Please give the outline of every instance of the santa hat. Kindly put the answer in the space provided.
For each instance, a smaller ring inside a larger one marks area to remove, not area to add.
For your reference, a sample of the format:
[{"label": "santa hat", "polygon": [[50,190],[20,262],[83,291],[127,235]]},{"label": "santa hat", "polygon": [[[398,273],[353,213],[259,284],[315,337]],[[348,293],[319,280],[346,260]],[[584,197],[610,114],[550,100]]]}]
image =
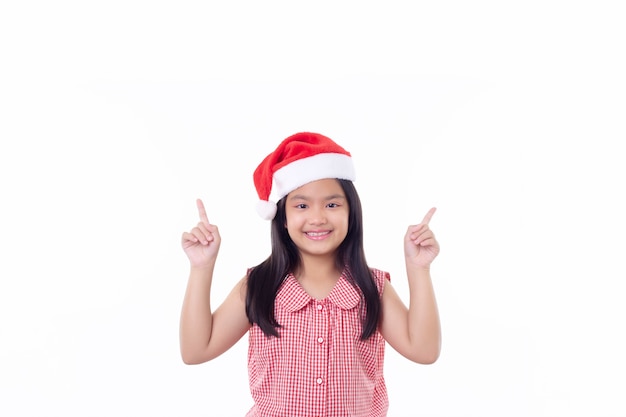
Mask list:
[{"label": "santa hat", "polygon": [[355,173],[351,154],[329,138],[317,133],[301,132],[285,138],[271,154],[267,155],[254,172],[253,177],[259,200],[257,204],[257,211],[260,216],[267,220],[273,219],[276,213],[276,203],[270,200],[271,196],[277,201],[299,187],[313,181],[330,178],[343,179],[355,181]]}]

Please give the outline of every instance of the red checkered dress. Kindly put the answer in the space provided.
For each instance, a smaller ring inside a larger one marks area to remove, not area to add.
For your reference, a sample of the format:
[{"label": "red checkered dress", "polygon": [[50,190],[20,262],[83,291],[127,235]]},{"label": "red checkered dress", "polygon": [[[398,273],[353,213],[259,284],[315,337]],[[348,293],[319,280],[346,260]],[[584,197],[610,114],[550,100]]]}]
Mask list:
[{"label": "red checkered dress", "polygon": [[[360,295],[343,274],[329,295],[323,300],[315,300],[306,293],[291,273],[286,278],[276,297],[275,304],[275,317],[282,327],[278,329],[281,337],[266,337],[258,326],[254,325],[249,332],[248,367],[251,393],[255,403],[246,417],[337,417],[341,416],[364,417],[386,417],[388,406],[388,398],[383,372],[385,341],[377,331],[366,341],[360,341],[362,313]],[[389,279],[389,273],[374,269],[376,283],[381,295],[385,279]]]}]

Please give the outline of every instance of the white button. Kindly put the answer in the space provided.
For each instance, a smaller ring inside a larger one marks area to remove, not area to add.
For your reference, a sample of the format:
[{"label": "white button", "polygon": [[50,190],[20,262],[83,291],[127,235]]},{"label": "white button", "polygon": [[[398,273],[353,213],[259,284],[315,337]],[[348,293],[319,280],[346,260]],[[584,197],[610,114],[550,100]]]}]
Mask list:
[{"label": "white button", "polygon": [[316,380],[317,384],[322,384],[323,381],[322,378],[319,378]]},{"label": "white button", "polygon": [[324,339],[321,337],[320,337],[317,339],[318,343],[323,343]]},{"label": "white button", "polygon": [[323,306],[320,304],[318,304],[317,307],[318,310],[322,310]]}]

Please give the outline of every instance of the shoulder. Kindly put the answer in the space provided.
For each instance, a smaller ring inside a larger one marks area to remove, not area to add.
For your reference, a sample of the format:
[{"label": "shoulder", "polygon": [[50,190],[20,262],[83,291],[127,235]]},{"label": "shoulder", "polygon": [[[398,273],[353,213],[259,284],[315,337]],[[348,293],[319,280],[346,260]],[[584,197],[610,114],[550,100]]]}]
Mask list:
[{"label": "shoulder", "polygon": [[383,290],[385,286],[385,281],[390,281],[390,276],[389,272],[375,268],[370,268],[371,271],[373,275],[376,285],[380,294],[382,294]]},{"label": "shoulder", "polygon": [[389,272],[375,268],[370,268],[373,274],[376,279],[385,279],[390,280],[390,276]]}]

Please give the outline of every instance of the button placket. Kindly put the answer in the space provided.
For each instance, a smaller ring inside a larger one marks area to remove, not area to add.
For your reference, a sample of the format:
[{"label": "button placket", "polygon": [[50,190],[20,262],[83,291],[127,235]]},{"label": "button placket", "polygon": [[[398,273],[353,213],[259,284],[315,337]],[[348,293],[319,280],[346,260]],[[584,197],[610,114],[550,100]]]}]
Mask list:
[{"label": "button placket", "polygon": [[318,359],[317,363],[318,367],[317,372],[318,375],[315,380],[315,384],[321,387],[324,383],[327,376],[328,360],[328,350],[325,342],[327,341],[329,319],[327,310],[328,306],[321,302],[316,302],[315,309],[317,310],[316,319],[317,324],[316,328],[318,332],[315,341],[317,345],[317,355]]}]

